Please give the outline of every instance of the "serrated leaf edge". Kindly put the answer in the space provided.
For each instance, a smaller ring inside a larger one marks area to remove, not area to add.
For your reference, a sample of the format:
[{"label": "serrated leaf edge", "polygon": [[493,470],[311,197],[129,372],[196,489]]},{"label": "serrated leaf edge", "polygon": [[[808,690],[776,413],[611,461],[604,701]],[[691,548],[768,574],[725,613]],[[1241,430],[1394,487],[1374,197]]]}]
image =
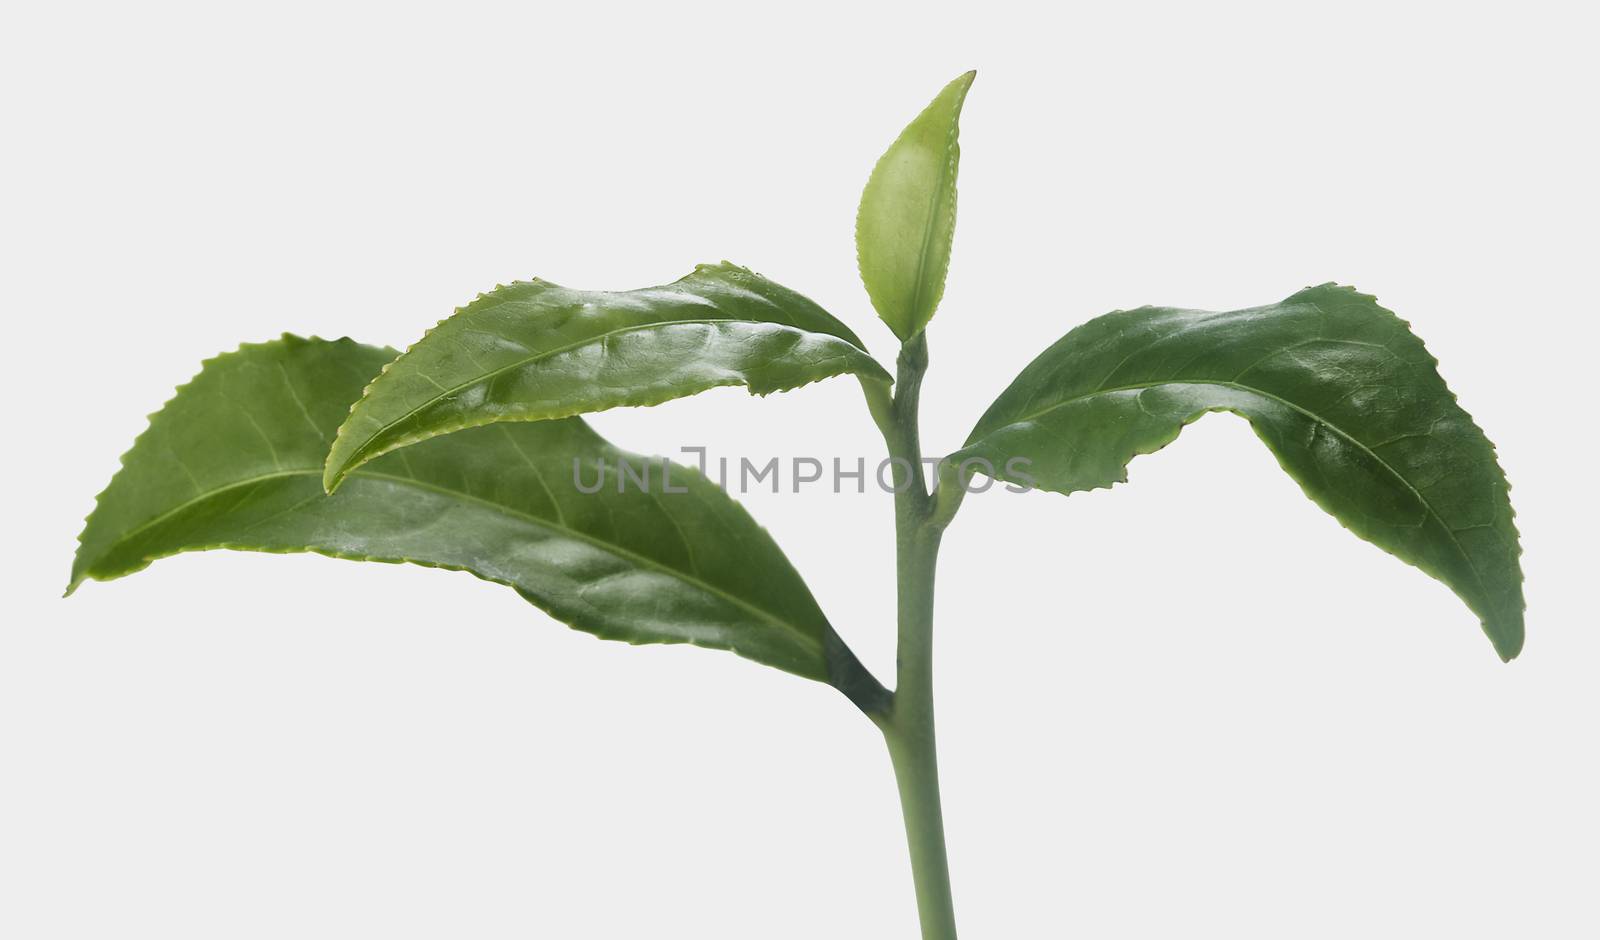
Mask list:
[{"label": "serrated leaf edge", "polygon": [[[314,335],[304,337],[284,331],[276,340],[240,343],[235,349],[225,351],[201,360],[198,370],[190,379],[178,385],[159,407],[145,416],[145,425],[129,447],[119,456],[117,467],[107,484],[96,496],[90,512],[82,518],[83,526],[77,538],[77,550],[74,554],[74,569],[77,569],[77,560],[84,548],[89,523],[114,482],[126,467],[128,459],[151,432],[154,420],[181,395],[193,385],[208,368],[215,364],[245,355],[248,351],[270,349],[285,342],[345,344],[367,346],[348,336],[330,340]],[[101,580],[86,573],[71,575],[62,597],[71,596],[85,580]],[[372,347],[399,356],[392,347]]]}]

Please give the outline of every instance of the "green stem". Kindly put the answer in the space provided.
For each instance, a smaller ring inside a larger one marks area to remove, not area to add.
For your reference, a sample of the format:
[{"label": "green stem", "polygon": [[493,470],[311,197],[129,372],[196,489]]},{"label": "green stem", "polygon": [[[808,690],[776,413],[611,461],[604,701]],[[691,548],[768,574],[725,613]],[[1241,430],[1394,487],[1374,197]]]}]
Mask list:
[{"label": "green stem", "polygon": [[956,932],[944,834],[937,761],[932,672],[932,624],[934,575],[939,537],[937,531],[925,530],[902,540],[899,567],[900,619],[897,686],[892,711],[883,729],[899,789],[924,940],[954,940]]},{"label": "green stem", "polygon": [[929,495],[923,475],[917,418],[921,379],[927,367],[926,339],[920,335],[902,347],[894,399],[885,407],[874,407],[894,464],[896,494],[898,626],[897,683],[889,710],[875,718],[883,732],[897,780],[906,829],[923,940],[956,940],[956,931],[944,835],[938,774],[933,696],[932,627],[936,562],[942,530],[958,502]]}]

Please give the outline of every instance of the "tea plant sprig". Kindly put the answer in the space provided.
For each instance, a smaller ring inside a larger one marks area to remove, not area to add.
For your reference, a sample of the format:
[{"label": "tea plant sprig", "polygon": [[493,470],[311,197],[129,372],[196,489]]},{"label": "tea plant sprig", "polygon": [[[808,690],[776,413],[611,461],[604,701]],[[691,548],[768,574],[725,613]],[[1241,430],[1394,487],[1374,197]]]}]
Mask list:
[{"label": "tea plant sprig", "polygon": [[[1111,313],[1076,327],[1027,366],[929,480],[918,432],[918,398],[929,360],[926,329],[942,298],[955,224],[959,118],[974,72],[955,79],[906,127],[870,173],[855,225],[860,273],[872,305],[902,344],[892,378],[848,327],[803,296],[734,264],[706,265],[670,285],[622,292],[579,291],[538,280],[503,285],[455,312],[403,354],[354,342],[285,337],[215,357],[151,419],[86,521],[68,587],[124,576],[178,552],[216,548],[323,555],[456,569],[511,587],[550,616],[580,630],[633,643],[687,643],[722,650],[840,689],[883,733],[899,787],[924,938],[956,937],[943,833],[935,742],[932,635],[935,571],[940,543],[975,475],[1066,494],[1125,482],[1128,462],[1173,442],[1185,425],[1214,410],[1240,414],[1306,494],[1350,531],[1443,582],[1475,613],[1499,656],[1510,661],[1524,643],[1520,551],[1505,479],[1491,444],[1457,403],[1419,338],[1371,296],[1331,284],[1304,289],[1275,304],[1224,313],[1149,307]],[[597,436],[579,416],[619,406],[648,406],[729,384],[763,395],[842,375],[855,376],[886,445],[894,475],[899,618],[896,682],[891,692],[850,651],[772,538],[722,489],[691,469],[624,453]]]}]

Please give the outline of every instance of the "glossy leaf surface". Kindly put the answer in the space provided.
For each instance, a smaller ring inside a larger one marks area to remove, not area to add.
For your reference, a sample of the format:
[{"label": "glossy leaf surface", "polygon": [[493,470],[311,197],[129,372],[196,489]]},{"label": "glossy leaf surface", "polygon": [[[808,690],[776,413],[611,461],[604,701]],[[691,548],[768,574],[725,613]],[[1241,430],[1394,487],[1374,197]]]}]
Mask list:
[{"label": "glossy leaf surface", "polygon": [[345,472],[385,452],[452,431],[496,422],[552,419],[627,405],[652,405],[719,386],[743,385],[760,395],[850,372],[875,383],[891,381],[850,330],[810,300],[745,269],[727,263],[703,267],[670,285],[622,292],[579,291],[537,280],[502,286],[455,313],[382,371],[342,425],[327,462],[325,483],[331,491]]},{"label": "glossy leaf surface", "polygon": [[[1459,405],[1436,370],[1436,362],[1402,320],[1355,290],[1328,285],[1302,291],[1279,304],[1224,313],[1164,308],[1114,312],[1074,329],[1028,366],[979,421],[964,449],[949,460],[983,460],[997,478],[1065,493],[1123,482],[1132,457],[1156,451],[1176,438],[1184,425],[1211,411],[1231,411],[1244,417],[1307,494],[1353,532],[1447,584],[1477,614],[1500,656],[1509,660],[1521,650],[1524,629],[1519,548],[1507,484],[1489,441]],[[1006,464],[1015,457],[1030,462],[1009,473]]]},{"label": "glossy leaf surface", "polygon": [[[121,577],[177,552],[224,548],[271,552],[309,551],[347,559],[406,562],[465,571],[514,588],[558,620],[603,637],[637,643],[690,643],[730,651],[793,673],[846,687],[867,681],[824,617],[805,585],[764,530],[723,490],[690,469],[625,453],[606,443],[579,419],[480,428],[419,445],[364,465],[331,497],[322,488],[323,459],[339,423],[366,383],[395,353],[353,342],[285,338],[213,358],[151,421],[100,498],[80,540],[69,592],[84,580]],[[624,492],[618,486],[624,462],[632,469]],[[647,472],[649,491],[635,484]]]},{"label": "glossy leaf surface", "polygon": [[967,72],[950,83],[918,117],[909,124],[876,164],[865,187],[858,211],[856,231],[858,263],[863,283],[879,316],[903,342],[917,336],[929,322],[942,298],[952,245],[956,216],[956,186],[959,163],[959,114],[976,73]]}]

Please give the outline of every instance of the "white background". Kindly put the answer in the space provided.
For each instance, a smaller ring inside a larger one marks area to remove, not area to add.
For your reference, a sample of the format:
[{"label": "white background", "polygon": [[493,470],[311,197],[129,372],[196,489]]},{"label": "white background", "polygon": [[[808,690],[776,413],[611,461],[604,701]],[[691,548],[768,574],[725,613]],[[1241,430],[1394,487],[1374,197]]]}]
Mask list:
[{"label": "white background", "polygon": [[[60,601],[80,521],[149,413],[207,356],[287,331],[403,345],[477,292],[522,276],[610,290],[662,283],[725,256],[805,292],[851,324],[885,360],[893,347],[857,285],[851,236],[854,205],[874,158],[947,79],[979,68],[964,120],[960,223],[924,401],[928,449],[948,452],[1020,367],[1073,324],[1114,308],[1156,303],[1223,309],[1266,303],[1327,279],[1357,284],[1414,323],[1467,408],[1500,446],[1526,547],[1529,641],[1521,660],[1502,666],[1470,614],[1445,588],[1349,535],[1302,496],[1239,419],[1208,417],[1109,493],[972,497],[949,534],[941,566],[938,685],[946,806],[958,913],[968,938],[1600,937],[1600,647],[1593,604],[1596,173],[1594,24],[1576,4],[1197,7],[936,5],[445,8],[64,3],[9,7],[0,30],[6,528],[0,644],[0,935],[9,938],[914,937],[914,907],[890,771],[875,732],[837,692],[715,652],[605,643],[558,626],[508,592],[453,572],[216,552],[183,556]],[[845,635],[882,676],[892,664],[890,499],[815,491],[746,495]],[[697,443],[729,456],[880,455],[854,382],[837,380],[761,401],[734,389],[595,422],[624,447],[660,453]]]}]

